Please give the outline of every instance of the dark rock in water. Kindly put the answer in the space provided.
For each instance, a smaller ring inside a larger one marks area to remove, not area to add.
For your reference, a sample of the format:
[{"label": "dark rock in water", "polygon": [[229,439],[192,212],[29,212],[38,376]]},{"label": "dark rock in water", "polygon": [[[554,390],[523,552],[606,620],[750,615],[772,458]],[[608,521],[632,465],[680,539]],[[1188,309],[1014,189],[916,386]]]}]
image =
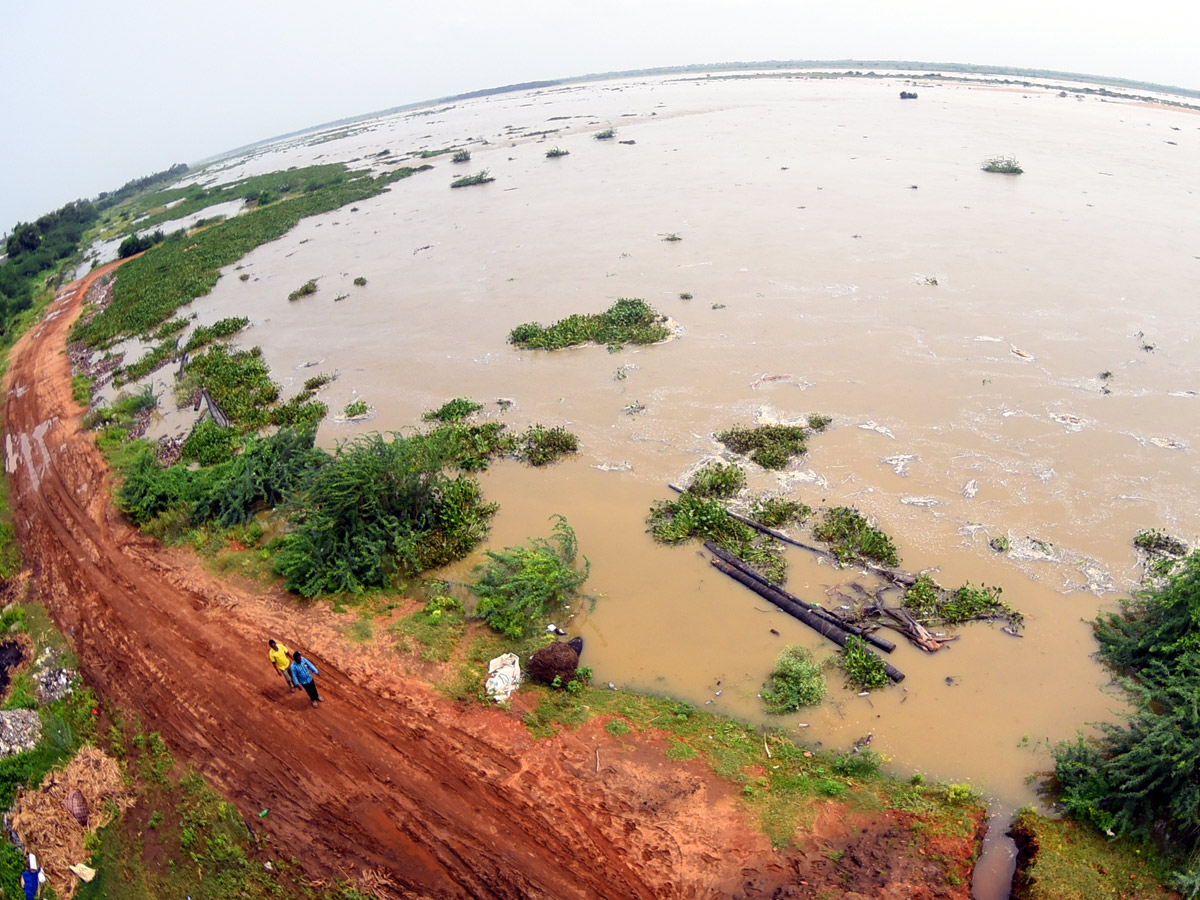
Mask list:
[{"label": "dark rock in water", "polygon": [[582,637],[576,636],[567,641],[567,645],[574,650],[578,657],[581,658],[584,644]]},{"label": "dark rock in water", "polygon": [[557,676],[559,686],[564,686],[573,678],[578,665],[579,656],[574,649],[565,642],[553,642],[542,647],[531,656],[526,665],[526,671],[531,680],[552,686]]}]

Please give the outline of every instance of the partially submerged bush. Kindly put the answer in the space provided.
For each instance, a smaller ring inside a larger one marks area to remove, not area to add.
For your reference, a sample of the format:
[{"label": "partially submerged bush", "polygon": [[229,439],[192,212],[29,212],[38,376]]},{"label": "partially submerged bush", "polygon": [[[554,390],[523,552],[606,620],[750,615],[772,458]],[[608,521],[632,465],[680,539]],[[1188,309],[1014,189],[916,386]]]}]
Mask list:
[{"label": "partially submerged bush", "polygon": [[696,496],[721,499],[735,496],[746,484],[746,476],[744,470],[737,465],[714,462],[705,465],[694,474],[688,490]]},{"label": "partially submerged bush", "polygon": [[471,161],[471,154],[469,150],[461,149],[454,153],[451,159],[452,163],[463,163]]},{"label": "partially submerged bush", "polygon": [[782,583],[785,577],[786,563],[778,543],[731,517],[718,500],[699,496],[690,491],[686,491],[675,500],[657,502],[650,512],[647,521],[654,539],[663,543],[674,544],[681,543],[693,537],[711,541],[739,558],[776,583]]},{"label": "partially submerged bush", "polygon": [[892,566],[898,565],[899,559],[894,543],[890,537],[870,524],[867,519],[856,510],[848,507],[835,507],[826,511],[823,521],[814,528],[814,537],[830,544],[832,551],[841,564],[857,559],[873,561]]},{"label": "partially submerged bush", "polygon": [[889,682],[883,661],[869,650],[864,640],[856,635],[850,635],[844,645],[839,664],[845,672],[848,683],[853,686],[868,689],[886,686]]},{"label": "partially submerged bush", "polygon": [[590,572],[590,562],[584,557],[582,571],[576,565],[578,551],[576,535],[563,516],[556,516],[550,539],[534,538],[527,547],[507,547],[501,551],[487,550],[487,561],[476,568],[472,589],[480,599],[476,612],[490,627],[510,638],[517,639],[531,635],[551,617],[557,618],[569,601],[574,600]]},{"label": "partially submerged bush", "polygon": [[457,398],[448,401],[436,410],[426,412],[422,417],[424,421],[435,421],[447,423],[459,422],[475,412],[482,408],[482,404],[476,402],[468,398]]},{"label": "partially submerged bush", "polygon": [[1184,542],[1157,529],[1150,529],[1139,532],[1135,537],[1133,542],[1135,547],[1152,555],[1163,555],[1175,557],[1182,557],[1188,553],[1188,546]]},{"label": "partially submerged bush", "polygon": [[365,400],[360,398],[352,401],[345,406],[343,413],[346,418],[355,418],[367,415],[369,411],[369,406]]},{"label": "partially submerged bush", "polygon": [[594,134],[594,139],[599,140],[605,140],[613,138],[616,132],[614,128],[610,127]]},{"label": "partially submerged bush", "polygon": [[494,181],[495,179],[489,175],[489,171],[485,169],[473,175],[460,177],[451,182],[450,188],[459,188],[489,183]]},{"label": "partially submerged bush", "polygon": [[792,522],[802,523],[812,514],[812,509],[806,504],[781,497],[755,497],[751,505],[750,517],[761,524],[768,527],[777,528]]},{"label": "partially submerged bush", "polygon": [[716,439],[734,452],[749,456],[751,460],[764,468],[773,469],[783,469],[793,456],[801,455],[806,452],[806,430],[803,426],[775,425],[768,424],[751,427],[736,426],[715,435]]},{"label": "partially submerged bush", "polygon": [[294,301],[313,294],[317,292],[318,288],[315,280],[310,280],[289,294],[288,297],[289,301]]},{"label": "partially submerged bush", "polygon": [[235,432],[227,428],[223,428],[210,418],[206,417],[195,425],[181,447],[180,458],[186,461],[194,461],[203,466],[213,466],[231,459],[237,442]]},{"label": "partially submerged bush", "polygon": [[583,344],[594,343],[619,346],[626,343],[649,344],[663,340],[671,334],[665,324],[665,319],[643,300],[635,298],[620,298],[605,312],[593,315],[574,314],[547,327],[534,323],[526,323],[515,328],[510,332],[509,341],[518,347],[529,349],[556,349]]},{"label": "partially submerged bush", "polygon": [[995,156],[984,160],[981,164],[983,171],[992,173],[1009,174],[1019,174],[1023,173],[1023,169],[1018,162],[1013,156]]},{"label": "partially submerged bush", "polygon": [[824,699],[826,687],[822,666],[813,660],[812,655],[806,648],[798,646],[788,646],[778,656],[768,681],[760,695],[769,712],[780,714],[792,712],[804,707],[818,704]]},{"label": "partially submerged bush", "polygon": [[564,150],[555,146],[554,148],[547,150],[545,156],[548,158],[559,158],[568,155],[570,151]]},{"label": "partially submerged bush", "polygon": [[539,424],[534,424],[518,437],[516,445],[517,456],[523,461],[534,466],[546,465],[565,455],[577,452],[578,442],[575,435],[561,426],[546,428]]}]

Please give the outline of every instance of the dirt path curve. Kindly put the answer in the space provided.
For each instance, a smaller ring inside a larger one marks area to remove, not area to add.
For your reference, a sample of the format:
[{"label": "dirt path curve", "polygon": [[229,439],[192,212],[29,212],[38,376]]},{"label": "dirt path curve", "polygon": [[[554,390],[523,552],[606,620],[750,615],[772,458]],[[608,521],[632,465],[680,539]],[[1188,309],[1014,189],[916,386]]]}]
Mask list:
[{"label": "dirt path curve", "polygon": [[[79,655],[83,674],[96,691],[162,734],[178,759],[193,763],[246,817],[269,807],[264,824],[279,855],[297,857],[313,877],[359,877],[366,871],[380,897],[579,898],[766,896],[794,881],[797,860],[780,856],[744,825],[729,788],[708,778],[698,764],[665,763],[652,738],[628,737],[619,745],[597,725],[535,744],[515,718],[495,710],[456,707],[379,663],[381,658],[343,641],[329,612],[299,610],[285,598],[247,594],[207,575],[192,558],[147,539],[129,527],[108,503],[109,472],[90,435],[79,428],[80,408],[72,401],[65,338],[93,281],[114,267],[107,265],[60,292],[45,318],[14,347],[7,377],[5,457],[19,539],[38,594]],[[265,660],[268,635],[303,649],[321,669],[320,688],[329,701],[312,710],[300,692],[288,694]]]}]

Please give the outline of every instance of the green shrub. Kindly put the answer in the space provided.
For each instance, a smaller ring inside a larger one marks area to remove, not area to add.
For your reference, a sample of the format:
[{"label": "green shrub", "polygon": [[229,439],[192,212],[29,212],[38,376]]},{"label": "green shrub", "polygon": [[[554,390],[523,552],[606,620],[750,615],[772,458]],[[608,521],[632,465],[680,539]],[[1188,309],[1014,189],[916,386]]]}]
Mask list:
[{"label": "green shrub", "polygon": [[548,158],[560,158],[569,155],[569,151],[556,147],[549,150],[547,150],[545,156]]},{"label": "green shrub", "polygon": [[463,163],[471,161],[471,154],[469,150],[461,149],[454,153],[451,159],[452,163]]},{"label": "green shrub", "polygon": [[206,417],[195,425],[180,449],[180,456],[182,460],[198,462],[201,466],[211,466],[232,459],[237,436],[231,429],[223,428],[210,418]]},{"label": "green shrub", "polygon": [[362,276],[358,276],[353,279],[353,284],[356,286],[365,286],[367,283],[367,279]]},{"label": "green shrub", "polygon": [[514,640],[531,635],[551,617],[557,618],[569,601],[577,598],[579,589],[586,580],[590,571],[590,563],[585,556],[582,571],[576,565],[578,549],[575,534],[564,517],[556,515],[551,539],[533,538],[528,547],[507,547],[501,551],[486,550],[487,561],[476,568],[472,589],[480,599],[475,613],[495,630]]},{"label": "green shrub", "polygon": [[344,409],[343,413],[346,418],[352,418],[364,416],[369,412],[369,406],[365,400],[359,398],[348,403]]},{"label": "green shrub", "polygon": [[193,331],[184,347],[184,352],[191,352],[208,344],[214,340],[230,336],[245,328],[249,323],[249,319],[245,317],[229,317],[218,321],[210,326],[199,326]]},{"label": "green shrub", "polygon": [[780,714],[792,712],[804,707],[818,704],[824,699],[826,687],[821,665],[815,662],[807,649],[799,646],[788,646],[778,656],[768,681],[760,695],[769,712]]},{"label": "green shrub", "polygon": [[688,488],[690,492],[700,497],[723,499],[735,496],[746,484],[746,476],[744,470],[737,465],[714,462],[705,465],[695,473]]},{"label": "green shrub", "polygon": [[830,543],[832,552],[842,564],[857,559],[874,561],[892,566],[898,565],[899,559],[895,546],[890,537],[870,524],[857,510],[845,507],[835,507],[826,511],[823,521],[814,528],[814,535],[817,539]]},{"label": "green shrub", "polygon": [[616,133],[614,128],[610,127],[592,135],[595,140],[607,140],[613,138]]},{"label": "green shrub", "polygon": [[1188,553],[1188,547],[1186,543],[1159,530],[1150,529],[1139,532],[1134,539],[1134,546],[1150,554],[1156,554],[1177,557],[1182,557]]}]

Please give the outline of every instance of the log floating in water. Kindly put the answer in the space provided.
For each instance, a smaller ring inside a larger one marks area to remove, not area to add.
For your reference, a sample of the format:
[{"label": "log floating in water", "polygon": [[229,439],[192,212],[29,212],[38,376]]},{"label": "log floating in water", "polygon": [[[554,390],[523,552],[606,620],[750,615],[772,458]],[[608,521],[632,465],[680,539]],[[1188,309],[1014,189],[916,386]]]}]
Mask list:
[{"label": "log floating in water", "polygon": [[[716,568],[757,593],[839,646],[845,646],[850,634],[834,623],[816,614],[801,603],[789,598],[779,591],[752,577],[740,569],[714,557],[710,562]],[[894,683],[904,680],[904,674],[894,667],[881,660],[882,664],[887,675]]]},{"label": "log floating in water", "polygon": [[833,612],[815,604],[807,603],[766,578],[746,565],[742,560],[712,542],[704,542],[705,548],[729,565],[738,569],[746,575],[780,594],[785,598],[829,622],[844,631],[861,637],[867,642],[888,653],[894,651],[896,644],[874,634],[869,630],[849,623]]}]

